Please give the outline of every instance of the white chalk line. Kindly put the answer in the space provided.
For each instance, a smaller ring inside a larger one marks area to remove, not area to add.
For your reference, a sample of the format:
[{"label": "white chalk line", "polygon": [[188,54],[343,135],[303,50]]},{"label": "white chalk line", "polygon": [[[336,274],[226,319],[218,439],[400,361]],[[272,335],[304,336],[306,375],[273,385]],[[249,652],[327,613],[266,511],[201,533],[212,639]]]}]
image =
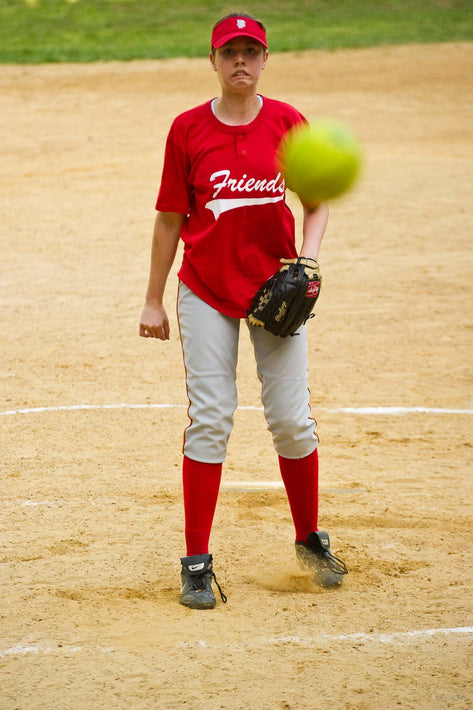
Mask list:
[{"label": "white chalk line", "polygon": [[[101,499],[83,498],[70,500],[60,499],[38,499],[25,498],[21,499],[0,499],[0,506],[7,508],[38,508],[43,507],[47,508],[80,507],[86,505],[90,505],[91,507],[112,506],[118,505],[121,501],[105,498]],[[263,481],[229,481],[221,484],[220,490],[223,492],[259,492],[279,490],[284,491],[284,483],[281,481]],[[321,487],[319,490],[321,494],[333,493],[334,494],[358,494],[367,492],[365,487],[344,488],[330,487]],[[155,504],[159,507],[159,502]]]},{"label": "white chalk line", "polygon": [[264,646],[282,646],[286,645],[307,646],[338,642],[361,643],[367,642],[385,644],[402,643],[412,640],[424,640],[441,635],[473,635],[473,627],[466,627],[444,628],[416,630],[404,632],[381,633],[371,632],[358,632],[346,634],[326,634],[322,633],[312,637],[301,637],[290,635],[286,636],[262,637],[239,644],[232,644],[225,642],[218,644],[211,644],[202,639],[197,639],[190,642],[181,642],[177,645],[182,648],[233,648],[249,649]]},{"label": "white chalk line", "polygon": [[33,414],[47,412],[70,411],[88,410],[141,409],[158,408],[156,409],[177,408],[184,408],[188,405],[180,404],[141,404],[120,403],[116,404],[104,404],[106,405],[85,404],[58,406],[40,407],[1,411],[0,416],[20,414]]},{"label": "white chalk line", "polygon": [[[232,491],[249,492],[253,491],[258,492],[269,490],[284,490],[284,485],[283,481],[257,481],[234,481],[222,482],[220,490],[225,491]],[[319,489],[321,493],[359,493],[366,492],[366,487],[342,488],[333,488],[321,488]]]},{"label": "white chalk line", "polygon": [[112,505],[118,505],[120,501],[105,498],[103,499],[83,498],[72,500],[57,499],[53,500],[49,499],[40,500],[36,499],[26,498],[24,499],[4,499],[0,500],[0,505],[7,507],[29,507],[34,508],[43,506],[46,507],[51,507],[78,506],[89,505],[93,507]]},{"label": "white chalk line", "polygon": [[[77,653],[86,650],[83,646],[77,645],[71,645],[59,643],[52,644],[40,643],[19,643],[0,651],[0,658],[32,655],[46,655],[55,653],[56,654],[60,653],[64,654]],[[115,650],[111,647],[103,647],[97,650],[102,653],[109,653]]]},{"label": "white chalk line", "polygon": [[[51,406],[6,410],[0,412],[0,416],[33,414],[50,412],[69,411],[100,410],[139,409],[157,409],[188,408],[187,404],[153,403],[140,404],[126,403],[118,403],[116,404],[86,404]],[[354,407],[322,408],[318,410],[334,413],[342,413],[368,415],[378,415],[399,416],[418,413],[433,414],[473,414],[473,409],[426,407],[405,407],[395,406],[393,407]],[[237,410],[246,411],[264,411],[262,406],[238,406]]]},{"label": "white chalk line", "polygon": [[[412,640],[424,640],[439,636],[468,636],[473,635],[473,626],[461,627],[429,629],[387,633],[374,633],[358,632],[346,634],[321,634],[311,637],[286,636],[262,637],[238,644],[227,642],[216,644],[209,643],[202,639],[177,643],[177,647],[183,649],[191,648],[214,649],[220,648],[241,649],[258,648],[264,646],[282,646],[286,645],[299,646],[311,646],[322,644],[338,642],[359,643],[369,642],[383,644],[401,643]],[[17,656],[78,653],[82,651],[97,651],[101,653],[110,653],[115,651],[115,647],[88,648],[81,645],[71,645],[60,643],[19,643],[4,649],[0,649],[0,658],[13,657]]]},{"label": "white chalk line", "polygon": [[82,650],[83,646],[69,646],[65,647],[58,644],[54,645],[38,644],[24,644],[18,643],[11,647],[0,651],[0,658],[4,658],[10,656],[17,656],[35,654],[49,654],[55,652],[61,652],[76,653]]},{"label": "white chalk line", "polygon": [[396,416],[414,413],[439,414],[473,414],[473,409],[457,409],[417,407],[360,407],[356,408],[350,407],[337,408],[339,409],[326,410],[324,411],[340,412],[356,414],[375,414]]}]

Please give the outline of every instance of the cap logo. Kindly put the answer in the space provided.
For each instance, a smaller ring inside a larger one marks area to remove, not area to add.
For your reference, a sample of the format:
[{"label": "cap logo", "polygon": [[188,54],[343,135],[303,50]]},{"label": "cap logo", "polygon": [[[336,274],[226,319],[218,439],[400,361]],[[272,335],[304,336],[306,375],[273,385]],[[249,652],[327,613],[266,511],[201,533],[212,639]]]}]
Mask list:
[{"label": "cap logo", "polygon": [[219,22],[214,28],[212,32],[211,43],[211,47],[217,49],[236,38],[243,36],[248,37],[258,42],[267,48],[267,40],[264,28],[259,22],[251,18],[235,17],[232,16]]}]

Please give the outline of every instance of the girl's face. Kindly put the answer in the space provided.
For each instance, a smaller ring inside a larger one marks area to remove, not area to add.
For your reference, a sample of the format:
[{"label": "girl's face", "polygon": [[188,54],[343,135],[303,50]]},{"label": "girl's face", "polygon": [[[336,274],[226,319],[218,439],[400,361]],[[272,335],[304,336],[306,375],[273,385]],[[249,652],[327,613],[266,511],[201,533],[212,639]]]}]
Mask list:
[{"label": "girl's face", "polygon": [[250,38],[238,37],[211,52],[210,59],[213,68],[217,73],[222,88],[238,93],[243,93],[256,88],[261,72],[267,61],[268,53],[260,43]]}]

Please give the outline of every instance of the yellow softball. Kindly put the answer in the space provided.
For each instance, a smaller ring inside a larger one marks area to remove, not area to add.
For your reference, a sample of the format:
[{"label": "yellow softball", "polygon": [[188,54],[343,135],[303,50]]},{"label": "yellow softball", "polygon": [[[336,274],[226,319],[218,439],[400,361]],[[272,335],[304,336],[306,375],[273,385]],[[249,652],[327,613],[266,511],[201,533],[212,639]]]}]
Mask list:
[{"label": "yellow softball", "polygon": [[284,137],[278,149],[277,159],[288,188],[297,193],[304,203],[310,205],[336,198],[348,191],[354,184],[359,176],[362,162],[362,150],[358,140],[349,128],[340,122],[329,119],[321,119],[309,125],[305,124],[289,131]]}]

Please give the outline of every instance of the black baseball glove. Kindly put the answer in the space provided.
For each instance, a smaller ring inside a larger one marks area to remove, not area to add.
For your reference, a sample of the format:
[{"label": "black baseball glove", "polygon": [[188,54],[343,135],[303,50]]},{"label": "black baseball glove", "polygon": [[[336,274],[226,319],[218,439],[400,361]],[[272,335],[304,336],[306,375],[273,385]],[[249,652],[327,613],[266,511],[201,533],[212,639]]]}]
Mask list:
[{"label": "black baseball glove", "polygon": [[321,278],[318,262],[312,258],[301,257],[294,259],[280,259],[283,266],[261,286],[255,295],[247,314],[248,320],[251,325],[264,328],[273,334],[282,337],[293,335],[298,328],[313,316],[312,311],[319,294],[321,285]]}]

